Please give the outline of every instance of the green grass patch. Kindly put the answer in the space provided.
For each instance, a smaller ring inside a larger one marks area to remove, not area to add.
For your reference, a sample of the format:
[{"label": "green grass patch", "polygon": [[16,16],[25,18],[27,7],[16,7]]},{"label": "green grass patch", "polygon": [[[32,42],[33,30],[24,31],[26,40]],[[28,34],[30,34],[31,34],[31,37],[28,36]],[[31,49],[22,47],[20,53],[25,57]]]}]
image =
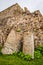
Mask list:
[{"label": "green grass patch", "polygon": [[[41,52],[42,51],[43,53],[43,48],[41,46],[41,49],[39,48],[35,50],[35,56],[34,60],[32,60],[30,55],[25,55],[21,52],[17,53],[16,52],[11,55],[4,55],[0,53],[0,65],[43,65],[43,56]],[[1,50],[1,49],[0,48],[0,50]]]},{"label": "green grass patch", "polygon": [[14,55],[0,55],[0,65],[43,65],[43,57],[42,55],[39,59],[35,58],[34,60],[28,61],[25,60],[20,58],[19,56],[12,54]]}]

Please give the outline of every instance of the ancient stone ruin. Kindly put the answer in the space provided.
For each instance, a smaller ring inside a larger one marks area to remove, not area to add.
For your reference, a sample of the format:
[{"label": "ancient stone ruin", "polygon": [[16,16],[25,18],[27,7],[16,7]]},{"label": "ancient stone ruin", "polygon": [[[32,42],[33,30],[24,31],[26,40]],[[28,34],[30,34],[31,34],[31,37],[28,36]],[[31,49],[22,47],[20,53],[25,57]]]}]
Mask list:
[{"label": "ancient stone ruin", "polygon": [[36,11],[32,13],[30,13],[26,7],[24,7],[24,11],[16,2],[16,4],[12,6],[1,12],[0,13],[0,47],[2,47],[1,53],[2,52],[4,54],[12,54],[12,53],[21,51],[25,54],[29,54],[33,57],[31,58],[34,58],[34,48],[38,48],[36,47],[41,46],[43,45],[43,17],[39,10]]}]

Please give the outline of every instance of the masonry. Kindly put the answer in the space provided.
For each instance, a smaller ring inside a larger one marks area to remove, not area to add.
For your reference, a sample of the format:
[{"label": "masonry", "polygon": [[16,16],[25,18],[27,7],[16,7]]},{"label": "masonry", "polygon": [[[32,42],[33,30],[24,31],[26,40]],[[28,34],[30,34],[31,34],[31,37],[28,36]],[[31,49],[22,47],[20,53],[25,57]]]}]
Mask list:
[{"label": "masonry", "polygon": [[[31,14],[29,10],[28,12],[28,10],[25,6],[24,11],[16,2],[16,4],[1,12],[0,13],[0,48],[2,45],[2,50],[0,51],[4,54],[11,54],[15,52],[19,52],[21,48],[22,48],[22,52],[25,54],[29,54],[33,57],[31,58],[34,58],[34,48],[35,48],[41,45],[42,47],[43,43],[43,17],[39,10],[36,11],[32,13]],[[21,46],[22,44],[22,47]]]}]

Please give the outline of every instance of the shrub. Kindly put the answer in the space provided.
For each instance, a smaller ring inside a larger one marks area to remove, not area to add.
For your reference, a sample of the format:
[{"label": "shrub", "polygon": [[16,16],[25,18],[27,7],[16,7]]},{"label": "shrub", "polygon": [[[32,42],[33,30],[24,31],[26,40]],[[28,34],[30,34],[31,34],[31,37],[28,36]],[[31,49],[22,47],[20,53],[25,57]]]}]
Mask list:
[{"label": "shrub", "polygon": [[20,52],[19,51],[18,55],[21,59],[22,58],[25,56],[24,53]]},{"label": "shrub", "polygon": [[36,56],[34,57],[38,59],[42,56],[41,55],[40,51],[36,50],[34,54]]},{"label": "shrub", "polygon": [[43,56],[43,46],[40,46],[36,49],[40,51]]},{"label": "shrub", "polygon": [[17,52],[13,53],[12,55],[16,56],[17,54]]},{"label": "shrub", "polygon": [[32,56],[30,55],[25,55],[24,59],[27,60],[27,61],[32,59]]},{"label": "shrub", "polygon": [[24,53],[23,52],[19,52],[17,53],[13,53],[13,55],[19,56],[17,57],[24,59],[22,60],[27,60],[28,61],[32,59],[32,56],[30,55],[24,55]]}]

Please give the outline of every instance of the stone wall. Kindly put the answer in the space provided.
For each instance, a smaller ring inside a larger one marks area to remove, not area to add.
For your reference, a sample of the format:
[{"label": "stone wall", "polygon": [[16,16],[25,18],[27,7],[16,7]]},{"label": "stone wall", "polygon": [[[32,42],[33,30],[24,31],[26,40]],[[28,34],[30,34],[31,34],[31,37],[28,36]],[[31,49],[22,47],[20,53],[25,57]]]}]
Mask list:
[{"label": "stone wall", "polygon": [[[19,52],[21,48],[22,48],[22,52],[25,54],[29,54],[33,56],[31,57],[34,58],[34,48],[38,48],[36,47],[41,46],[43,45],[43,17],[39,10],[36,11],[32,13],[31,14],[25,6],[24,10],[17,4],[14,5],[5,10],[1,12],[0,13],[0,46],[2,46],[2,51],[0,51],[4,54],[11,54],[15,52]],[[22,47],[21,46],[22,44]]]}]

